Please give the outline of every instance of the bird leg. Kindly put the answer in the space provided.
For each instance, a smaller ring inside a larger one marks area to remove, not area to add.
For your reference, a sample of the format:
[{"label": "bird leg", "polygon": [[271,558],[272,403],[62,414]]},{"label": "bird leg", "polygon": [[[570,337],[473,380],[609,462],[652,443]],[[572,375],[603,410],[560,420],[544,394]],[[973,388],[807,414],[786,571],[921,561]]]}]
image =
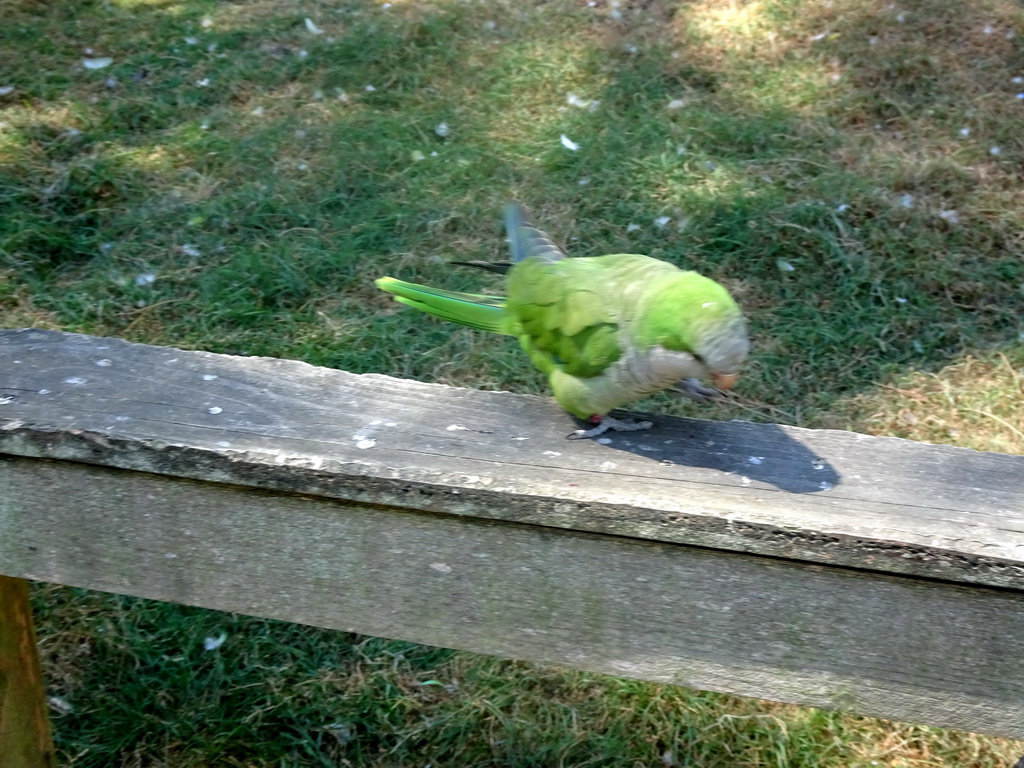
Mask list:
[{"label": "bird leg", "polygon": [[649,421],[643,421],[615,419],[608,416],[593,415],[587,420],[595,425],[591,429],[577,430],[567,436],[568,439],[587,439],[599,436],[610,430],[619,431],[636,431],[649,429],[653,427],[653,423]]}]

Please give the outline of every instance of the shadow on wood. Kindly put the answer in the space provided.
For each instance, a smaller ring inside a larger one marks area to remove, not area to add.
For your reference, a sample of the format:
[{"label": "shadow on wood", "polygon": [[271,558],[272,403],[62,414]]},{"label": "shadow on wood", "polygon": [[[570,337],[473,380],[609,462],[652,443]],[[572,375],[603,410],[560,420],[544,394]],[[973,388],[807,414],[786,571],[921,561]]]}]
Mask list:
[{"label": "shadow on wood", "polygon": [[718,473],[738,477],[741,484],[757,483],[790,493],[817,493],[830,490],[841,482],[840,475],[824,455],[812,449],[808,443],[797,439],[786,429],[777,425],[740,422],[720,422],[645,416],[656,421],[656,429],[649,433],[623,435],[608,444],[613,449],[634,453],[643,460],[653,460],[664,466],[686,467],[688,477],[714,483]]}]

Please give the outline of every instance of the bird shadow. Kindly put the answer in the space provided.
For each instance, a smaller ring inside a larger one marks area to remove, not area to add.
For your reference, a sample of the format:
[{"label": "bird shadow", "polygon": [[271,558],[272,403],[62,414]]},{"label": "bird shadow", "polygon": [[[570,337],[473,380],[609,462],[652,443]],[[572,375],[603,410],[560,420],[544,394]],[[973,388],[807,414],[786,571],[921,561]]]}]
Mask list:
[{"label": "bird shadow", "polygon": [[753,488],[770,486],[791,493],[818,493],[830,490],[840,484],[842,477],[829,457],[813,446],[815,431],[775,424],[740,421],[710,421],[635,413],[622,413],[631,418],[654,421],[653,429],[637,432],[609,432],[596,439],[599,444],[643,458],[645,464],[653,460],[661,465],[660,476],[672,477],[674,467],[683,479]]}]

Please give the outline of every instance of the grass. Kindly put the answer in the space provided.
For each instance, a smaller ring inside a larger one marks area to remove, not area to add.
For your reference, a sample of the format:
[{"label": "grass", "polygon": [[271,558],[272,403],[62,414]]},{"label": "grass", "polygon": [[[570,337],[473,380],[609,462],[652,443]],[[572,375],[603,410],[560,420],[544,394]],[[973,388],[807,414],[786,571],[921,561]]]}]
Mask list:
[{"label": "grass", "polygon": [[[710,418],[745,418],[870,432],[1024,454],[1024,142],[1019,127],[1024,108],[1024,10],[1011,0],[778,0],[665,2],[392,2],[97,0],[56,4],[12,0],[3,7],[0,97],[0,327],[40,326],[227,353],[268,355],[471,387],[544,391],[515,346],[403,312],[371,284],[381,274],[457,288],[496,290],[489,277],[447,268],[446,260],[501,256],[500,207],[511,196],[525,200],[545,227],[574,253],[643,252],[697,269],[728,284],[750,317],[755,349],[735,405],[696,406],[658,397],[638,406]],[[864,766],[977,768],[1007,765],[1024,744],[618,680],[105,595],[41,586],[36,594],[50,686],[66,707],[53,711],[64,762],[73,766],[494,765]],[[86,69],[83,58],[111,57],[107,68]],[[202,651],[204,638],[228,636],[217,651]],[[562,133],[581,146],[574,153],[561,145]]]}]

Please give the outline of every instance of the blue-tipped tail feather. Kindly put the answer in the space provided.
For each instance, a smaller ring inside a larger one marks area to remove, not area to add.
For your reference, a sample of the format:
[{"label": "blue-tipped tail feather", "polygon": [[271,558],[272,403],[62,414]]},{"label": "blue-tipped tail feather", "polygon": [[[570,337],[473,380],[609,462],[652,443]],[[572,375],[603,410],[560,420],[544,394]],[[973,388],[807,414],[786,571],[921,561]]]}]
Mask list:
[{"label": "blue-tipped tail feather", "polygon": [[511,262],[515,264],[531,256],[537,257],[545,261],[557,261],[566,257],[565,253],[555,244],[547,234],[533,226],[524,207],[519,202],[511,202],[505,208],[505,223],[509,245]]}]

